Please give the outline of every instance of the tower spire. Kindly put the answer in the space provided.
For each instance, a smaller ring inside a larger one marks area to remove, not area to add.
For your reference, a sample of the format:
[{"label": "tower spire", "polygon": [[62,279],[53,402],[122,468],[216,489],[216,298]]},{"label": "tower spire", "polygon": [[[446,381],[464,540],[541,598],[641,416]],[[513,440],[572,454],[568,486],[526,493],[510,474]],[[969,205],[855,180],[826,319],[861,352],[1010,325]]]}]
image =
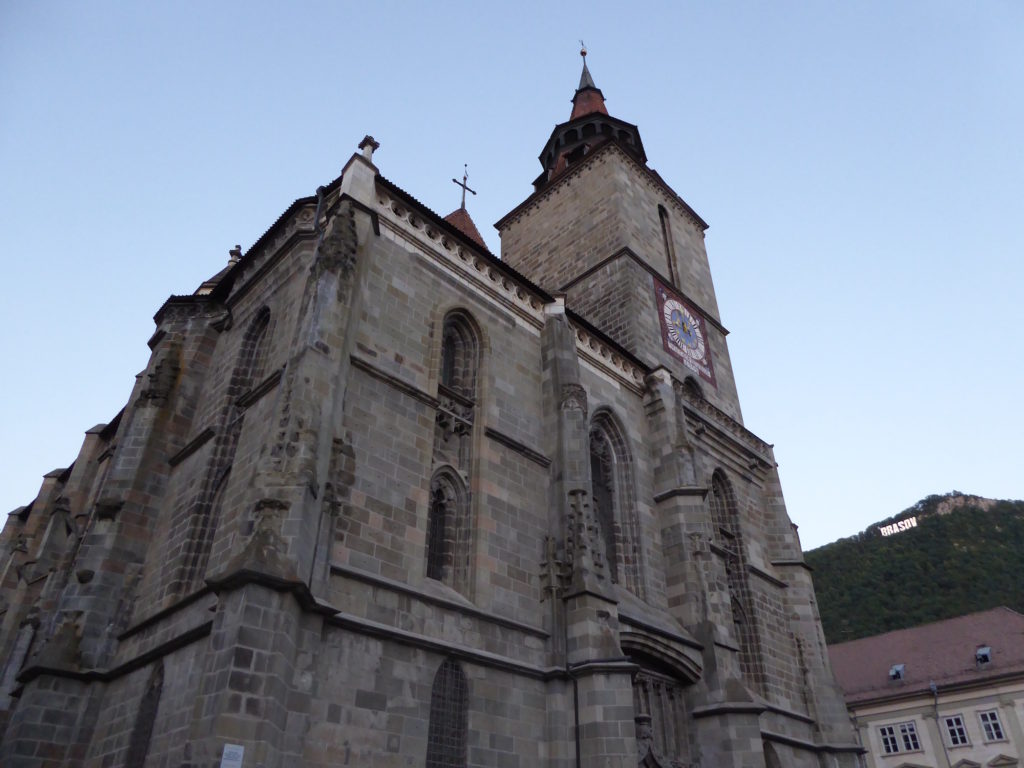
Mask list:
[{"label": "tower spire", "polygon": [[581,49],[580,54],[583,60],[583,64],[579,84],[573,98],[573,107],[570,120],[595,112],[607,115],[607,110],[604,105],[604,98],[600,90],[596,86],[586,63],[587,50],[585,44],[580,40]]}]

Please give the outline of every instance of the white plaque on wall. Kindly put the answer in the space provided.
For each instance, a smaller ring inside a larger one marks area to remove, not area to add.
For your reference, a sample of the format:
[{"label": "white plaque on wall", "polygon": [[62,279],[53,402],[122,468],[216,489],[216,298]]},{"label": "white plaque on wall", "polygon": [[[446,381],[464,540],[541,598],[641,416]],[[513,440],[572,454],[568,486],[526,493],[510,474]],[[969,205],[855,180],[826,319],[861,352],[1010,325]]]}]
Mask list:
[{"label": "white plaque on wall", "polygon": [[244,746],[229,744],[225,744],[224,746],[220,768],[242,768],[244,751]]}]

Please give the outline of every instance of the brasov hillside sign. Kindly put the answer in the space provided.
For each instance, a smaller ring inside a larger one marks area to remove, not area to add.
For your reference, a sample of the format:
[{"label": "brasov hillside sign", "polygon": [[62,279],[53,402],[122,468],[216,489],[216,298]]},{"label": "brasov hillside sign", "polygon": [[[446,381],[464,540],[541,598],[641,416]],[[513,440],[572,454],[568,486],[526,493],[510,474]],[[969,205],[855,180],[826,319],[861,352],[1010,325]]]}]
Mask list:
[{"label": "brasov hillside sign", "polygon": [[889,525],[881,526],[878,529],[882,536],[889,536],[896,533],[902,532],[917,526],[917,520],[915,516],[903,520]]}]

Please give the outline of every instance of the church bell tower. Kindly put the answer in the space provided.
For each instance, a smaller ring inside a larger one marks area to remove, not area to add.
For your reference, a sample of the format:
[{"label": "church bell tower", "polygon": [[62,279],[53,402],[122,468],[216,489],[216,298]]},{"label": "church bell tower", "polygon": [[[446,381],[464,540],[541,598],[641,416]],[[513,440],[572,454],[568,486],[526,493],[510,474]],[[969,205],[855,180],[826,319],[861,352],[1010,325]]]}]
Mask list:
[{"label": "church bell tower", "polygon": [[496,224],[500,233],[502,260],[550,292],[566,294],[566,305],[644,362],[662,365],[698,389],[703,397],[738,421],[742,420],[726,342],[727,331],[720,320],[704,239],[706,222],[649,166],[638,127],[609,114],[604,99],[589,70],[583,48],[583,68],[568,121],[556,125],[538,157],[543,170],[533,183],[535,192]]}]

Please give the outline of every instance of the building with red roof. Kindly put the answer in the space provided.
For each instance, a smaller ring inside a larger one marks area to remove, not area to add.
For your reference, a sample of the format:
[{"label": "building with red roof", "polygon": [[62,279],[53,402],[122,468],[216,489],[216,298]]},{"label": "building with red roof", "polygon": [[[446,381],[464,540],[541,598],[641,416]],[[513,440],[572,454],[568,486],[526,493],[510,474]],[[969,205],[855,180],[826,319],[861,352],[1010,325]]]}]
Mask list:
[{"label": "building with red roof", "polygon": [[845,694],[846,702],[867,754],[867,765],[880,768],[975,768],[1019,765],[1024,746],[1024,615],[1003,606],[909,629],[899,630],[831,646],[829,652],[835,677]]}]

